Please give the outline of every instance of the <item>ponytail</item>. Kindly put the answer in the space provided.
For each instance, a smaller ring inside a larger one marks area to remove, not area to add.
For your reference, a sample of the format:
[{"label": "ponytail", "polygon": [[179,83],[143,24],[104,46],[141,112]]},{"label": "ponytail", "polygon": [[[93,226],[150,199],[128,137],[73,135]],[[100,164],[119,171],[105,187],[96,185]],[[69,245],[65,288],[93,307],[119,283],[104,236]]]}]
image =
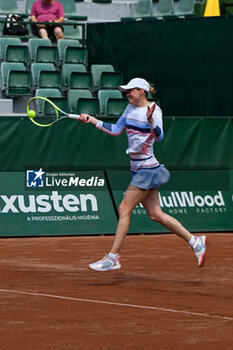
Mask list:
[{"label": "ponytail", "polygon": [[150,86],[149,91],[152,95],[156,93],[156,90],[152,84],[150,84]]}]

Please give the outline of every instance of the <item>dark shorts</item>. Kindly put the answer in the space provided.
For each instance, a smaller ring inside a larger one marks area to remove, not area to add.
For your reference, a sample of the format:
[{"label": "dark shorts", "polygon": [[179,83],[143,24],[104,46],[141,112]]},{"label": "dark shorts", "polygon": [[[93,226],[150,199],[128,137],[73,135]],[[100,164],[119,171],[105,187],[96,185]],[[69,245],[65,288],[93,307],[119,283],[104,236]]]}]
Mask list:
[{"label": "dark shorts", "polygon": [[[54,34],[54,30],[56,27],[60,27],[64,33],[64,29],[62,25],[56,23],[52,23],[48,25],[45,25],[47,26],[42,28],[45,29],[46,29],[48,33],[48,36],[54,38],[55,38]],[[39,25],[34,25],[33,27],[33,31],[35,35],[40,36],[39,34],[39,30],[41,29],[43,29],[38,26]]]},{"label": "dark shorts", "polygon": [[152,168],[142,168],[136,172],[132,171],[131,170],[132,180],[130,184],[138,188],[144,189],[149,190],[147,189],[158,188],[165,184],[169,181],[170,177],[170,173],[169,172],[164,165],[161,164],[156,167]]}]

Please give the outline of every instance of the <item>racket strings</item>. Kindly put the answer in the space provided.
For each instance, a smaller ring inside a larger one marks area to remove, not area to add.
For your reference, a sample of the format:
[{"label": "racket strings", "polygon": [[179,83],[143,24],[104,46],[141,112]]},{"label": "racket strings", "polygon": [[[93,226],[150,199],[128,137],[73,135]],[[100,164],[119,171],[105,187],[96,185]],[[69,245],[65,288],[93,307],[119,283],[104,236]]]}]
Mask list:
[{"label": "racket strings", "polygon": [[[65,108],[57,105],[52,101],[47,98],[40,96],[36,96],[31,98],[28,102],[26,107],[28,116],[32,123],[33,123],[38,126],[43,127],[48,127],[52,125],[58,121],[66,118],[79,119],[80,117],[79,115],[71,114],[69,114],[61,108]],[[88,116],[87,119],[88,121]]]},{"label": "racket strings", "polygon": [[44,127],[48,127],[54,124],[62,115],[59,111],[55,104],[51,101],[45,98],[41,97],[33,97],[28,101],[27,108],[27,112],[32,111],[30,110],[35,111],[35,117],[33,118],[28,117],[31,121],[31,122],[38,126]]},{"label": "racket strings", "polygon": [[30,110],[34,110],[36,113],[36,117],[44,118],[49,117],[55,117],[57,118],[62,115],[59,111],[57,112],[55,108],[49,103],[46,101],[39,99],[37,99],[30,102],[29,107]]}]

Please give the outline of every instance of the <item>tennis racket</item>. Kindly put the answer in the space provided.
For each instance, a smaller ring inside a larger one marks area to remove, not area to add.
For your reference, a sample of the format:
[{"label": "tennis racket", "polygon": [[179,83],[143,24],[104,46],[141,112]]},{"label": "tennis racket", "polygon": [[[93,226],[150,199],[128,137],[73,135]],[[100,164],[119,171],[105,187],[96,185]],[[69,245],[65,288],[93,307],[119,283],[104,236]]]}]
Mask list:
[{"label": "tennis racket", "polygon": [[[60,108],[52,101],[47,98],[40,96],[35,96],[30,99],[27,103],[27,114],[31,122],[37,126],[42,127],[49,127],[53,125],[59,121],[64,119],[69,118],[78,120],[80,117],[80,115],[67,113]],[[86,120],[87,122],[89,118],[87,115]],[[53,120],[51,121],[50,121],[52,116]],[[50,122],[48,122],[49,119]]]}]

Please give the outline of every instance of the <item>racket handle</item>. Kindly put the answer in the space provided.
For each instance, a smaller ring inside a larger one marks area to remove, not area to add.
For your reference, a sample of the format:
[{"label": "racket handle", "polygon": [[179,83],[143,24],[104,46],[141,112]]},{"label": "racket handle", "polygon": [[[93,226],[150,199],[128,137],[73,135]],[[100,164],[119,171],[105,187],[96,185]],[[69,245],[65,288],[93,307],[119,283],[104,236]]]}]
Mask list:
[{"label": "racket handle", "polygon": [[68,117],[72,119],[79,119],[80,117],[80,115],[72,114],[68,114]]},{"label": "racket handle", "polygon": [[[68,114],[68,117],[72,119],[76,119],[79,120],[80,119],[80,115],[72,114]],[[88,121],[89,120],[89,116],[86,116],[85,120]]]}]

